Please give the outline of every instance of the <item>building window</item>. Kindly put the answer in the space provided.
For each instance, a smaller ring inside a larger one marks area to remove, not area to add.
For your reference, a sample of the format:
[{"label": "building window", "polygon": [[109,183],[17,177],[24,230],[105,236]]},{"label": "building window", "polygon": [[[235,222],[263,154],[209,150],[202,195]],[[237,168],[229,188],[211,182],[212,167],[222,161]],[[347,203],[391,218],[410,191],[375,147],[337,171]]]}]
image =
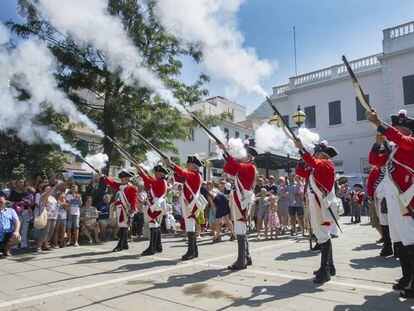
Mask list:
[{"label": "building window", "polygon": [[316,128],[316,110],[315,106],[304,107],[304,111],[306,115],[305,126],[307,128]]},{"label": "building window", "polygon": [[229,140],[229,129],[228,128],[224,128],[224,132],[226,135],[226,139]]},{"label": "building window", "polygon": [[240,137],[240,133],[237,131],[235,131],[235,138],[239,138]]},{"label": "building window", "polygon": [[286,123],[289,125],[289,115],[285,115],[283,116],[282,116]]},{"label": "building window", "polygon": [[410,75],[402,78],[403,82],[404,104],[407,105],[414,104],[414,75]]},{"label": "building window", "polygon": [[341,116],[341,103],[338,99],[338,101],[329,102],[329,125],[335,125],[340,124],[342,123]]},{"label": "building window", "polygon": [[195,133],[194,128],[190,128],[190,139],[191,141],[195,141]]},{"label": "building window", "polygon": [[344,170],[343,169],[343,164],[344,164],[342,160],[336,160],[338,161],[333,161],[333,162],[335,169],[336,173],[342,174]]},{"label": "building window", "polygon": [[[361,103],[358,97],[356,97],[356,120],[359,121],[366,120],[365,114],[366,110],[365,109]],[[367,94],[365,94],[366,98],[369,104],[369,95]]]},{"label": "building window", "polygon": [[369,163],[368,158],[362,158],[361,160],[360,158],[361,168],[361,172],[367,174],[369,174],[371,169],[371,167]]}]

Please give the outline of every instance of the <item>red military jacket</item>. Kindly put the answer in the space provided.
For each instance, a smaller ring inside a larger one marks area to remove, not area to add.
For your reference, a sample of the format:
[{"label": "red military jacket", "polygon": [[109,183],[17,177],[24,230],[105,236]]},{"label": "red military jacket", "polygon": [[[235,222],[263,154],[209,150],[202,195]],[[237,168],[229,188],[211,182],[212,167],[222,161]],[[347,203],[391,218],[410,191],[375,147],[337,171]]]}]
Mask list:
[{"label": "red military jacket", "polygon": [[[180,167],[176,165],[175,165],[173,169],[174,172],[176,176],[174,177],[176,181],[183,183],[184,187],[184,195],[188,203],[192,202],[193,196],[188,188],[189,187],[195,195],[200,188],[202,183],[201,173],[198,170],[194,171],[185,170]],[[185,181],[188,185],[188,187],[185,185]]]},{"label": "red military jacket", "polygon": [[[414,170],[414,137],[407,136],[402,134],[392,126],[388,126],[383,124],[378,129],[387,139],[395,144],[398,148],[394,156],[395,160]],[[414,182],[414,174],[402,166],[394,162],[389,163],[389,168],[392,178],[398,187],[403,191],[407,190]],[[373,165],[385,166],[389,157],[389,153],[381,153],[378,147],[375,144],[369,155],[369,162]],[[410,204],[411,207],[414,207],[414,197]],[[405,214],[409,216],[409,213]]]},{"label": "red military jacket", "polygon": [[313,171],[314,176],[316,184],[323,194],[327,194],[334,188],[335,178],[335,171],[334,166],[331,160],[325,159],[317,159],[313,157],[310,153],[306,151],[301,153],[302,160],[306,163],[307,167],[298,164],[296,170],[296,174],[308,180],[312,171]]},{"label": "red military jacket", "polygon": [[[155,197],[159,198],[165,195],[167,191],[167,183],[165,179],[163,179],[152,177],[148,175],[143,171],[140,172],[140,177],[143,179],[145,188],[148,192],[152,189],[152,191]],[[149,200],[150,204],[153,204],[153,198],[150,197]]]},{"label": "red military jacket", "polygon": [[156,178],[148,175],[143,171],[140,172],[140,177],[143,179],[145,188],[149,195],[148,198],[149,206],[147,206],[146,211],[148,215],[151,219],[150,222],[154,223],[156,218],[161,215],[162,211],[159,209],[155,210],[151,210],[150,206],[154,204],[154,199],[153,194],[157,199],[166,195],[167,189],[167,183],[165,179]]},{"label": "red military jacket", "polygon": [[380,167],[376,166],[374,166],[371,170],[368,177],[367,184],[367,195],[370,197],[374,197],[376,188],[376,183],[380,176]]},{"label": "red military jacket", "polygon": [[[129,184],[124,190],[125,196],[130,206],[128,207],[132,210],[136,210],[138,201],[137,190],[133,185]],[[123,184],[113,181],[113,180],[106,177],[104,177],[104,182],[110,187],[116,191],[119,191],[120,187]],[[116,201],[115,204],[118,205],[122,205],[122,201]]]},{"label": "red military jacket", "polygon": [[[228,154],[225,158],[226,163],[224,167],[224,172],[230,175],[234,176],[237,174],[239,180],[245,190],[252,191],[252,187],[255,179],[256,171],[255,165],[251,162],[247,163],[241,163],[234,160],[235,159]],[[243,191],[243,189],[239,190]]]},{"label": "red military jacket", "polygon": [[363,204],[364,194],[365,196],[364,192],[360,191],[359,192],[353,191],[352,190],[350,195],[351,197],[351,202],[358,204]]}]

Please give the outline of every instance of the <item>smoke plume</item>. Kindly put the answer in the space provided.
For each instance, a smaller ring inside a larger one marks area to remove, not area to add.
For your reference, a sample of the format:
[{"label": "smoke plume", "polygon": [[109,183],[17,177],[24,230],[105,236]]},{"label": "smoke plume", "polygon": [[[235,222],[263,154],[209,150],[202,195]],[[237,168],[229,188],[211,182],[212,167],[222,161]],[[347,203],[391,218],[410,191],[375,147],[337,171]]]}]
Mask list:
[{"label": "smoke plume", "polygon": [[[286,135],[281,128],[274,125],[270,125],[269,123],[265,123],[255,131],[255,146],[259,153],[268,152],[276,152],[284,154],[297,154],[297,149],[292,141]],[[298,129],[298,136],[302,141],[303,145],[310,151],[319,140],[319,135],[310,131],[309,129],[303,128]]]},{"label": "smoke plume", "polygon": [[[20,139],[28,143],[41,142],[59,145],[62,151],[66,151],[76,154],[80,153],[64,141],[63,137],[46,126],[39,124],[38,119],[42,112],[49,107],[61,114],[67,115],[71,122],[82,123],[95,131],[99,131],[95,124],[77,110],[75,106],[57,86],[57,82],[53,76],[56,67],[54,57],[43,43],[30,40],[21,41],[15,48],[6,47],[10,38],[8,30],[0,23],[0,69],[2,73],[0,77],[0,101],[2,109],[0,116],[0,131],[16,130]],[[27,93],[29,99],[23,99],[22,90]]]},{"label": "smoke plume", "polygon": [[160,162],[160,158],[158,155],[151,151],[149,151],[145,153],[146,159],[142,165],[145,170],[150,171]]},{"label": "smoke plume", "polygon": [[[91,155],[87,155],[84,159],[94,167],[99,170],[103,169],[105,167],[108,160],[108,155],[107,155],[103,153],[97,153],[99,154]],[[82,169],[90,172],[94,172],[89,166],[84,163],[82,163]]]},{"label": "smoke plume", "polygon": [[234,158],[238,160],[239,160],[246,156],[247,154],[245,147],[244,149],[244,144],[240,138],[230,138],[228,144],[228,150],[230,155]]},{"label": "smoke plume", "polygon": [[200,42],[203,54],[202,64],[210,74],[229,82],[233,89],[242,88],[249,92],[255,92],[265,97],[266,93],[260,84],[261,80],[269,76],[276,68],[276,63],[266,60],[259,59],[254,48],[243,48],[244,38],[242,34],[238,29],[236,14],[244,0],[171,0],[158,0],[155,7],[156,13],[163,25],[171,32],[184,40]]},{"label": "smoke plume", "polygon": [[[227,145],[227,137],[223,130],[219,127],[221,126],[217,126],[210,128],[210,130],[224,145]],[[223,158],[223,152],[217,145],[216,148],[216,154],[217,154],[219,158]]]},{"label": "smoke plume", "polygon": [[108,1],[100,0],[39,0],[39,8],[46,16],[53,26],[62,32],[76,40],[81,41],[90,45],[103,53],[110,71],[115,73],[119,73],[121,78],[125,83],[131,85],[138,81],[148,87],[153,89],[161,95],[164,99],[169,100],[172,104],[176,102],[171,92],[167,90],[163,82],[146,66],[144,58],[128,37],[119,18],[109,14],[108,9]]}]

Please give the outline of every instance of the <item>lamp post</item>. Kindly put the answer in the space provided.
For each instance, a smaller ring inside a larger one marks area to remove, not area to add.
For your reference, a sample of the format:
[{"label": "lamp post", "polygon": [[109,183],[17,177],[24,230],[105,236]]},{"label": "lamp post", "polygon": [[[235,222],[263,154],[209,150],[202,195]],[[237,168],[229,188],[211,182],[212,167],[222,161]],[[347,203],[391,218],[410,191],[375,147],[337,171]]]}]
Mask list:
[{"label": "lamp post", "polygon": [[295,113],[292,117],[293,122],[297,125],[297,128],[300,128],[303,123],[304,123],[306,119],[306,115],[304,111],[302,111],[300,106],[299,104]]}]

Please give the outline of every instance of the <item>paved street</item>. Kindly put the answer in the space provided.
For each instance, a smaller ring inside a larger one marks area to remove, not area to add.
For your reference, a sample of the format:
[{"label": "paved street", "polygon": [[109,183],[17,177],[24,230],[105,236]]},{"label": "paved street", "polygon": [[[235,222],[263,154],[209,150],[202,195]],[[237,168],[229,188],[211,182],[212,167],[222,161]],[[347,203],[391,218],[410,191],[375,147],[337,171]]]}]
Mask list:
[{"label": "paved street", "polygon": [[237,243],[228,241],[212,245],[210,237],[206,236],[199,242],[200,258],[194,261],[184,262],[177,260],[185,251],[185,244],[179,237],[169,236],[164,239],[164,252],[153,257],[141,257],[137,255],[147,247],[147,241],[134,242],[128,252],[111,253],[115,241],[76,248],[71,247],[40,254],[22,254],[0,261],[0,274],[2,281],[0,292],[0,310],[204,310],[321,310],[410,310],[414,301],[399,301],[398,293],[392,291],[391,284],[400,274],[398,263],[394,258],[379,258],[379,245],[375,244],[378,236],[368,224],[365,216],[361,225],[349,225],[349,218],[342,219],[344,234],[334,241],[334,255],[338,275],[325,285],[318,287],[312,283],[312,272],[319,265],[319,253],[310,253],[308,240],[303,238],[282,238],[278,240],[256,241],[254,235],[250,235],[250,244],[254,265],[243,271],[229,272],[225,267],[235,259]]}]

